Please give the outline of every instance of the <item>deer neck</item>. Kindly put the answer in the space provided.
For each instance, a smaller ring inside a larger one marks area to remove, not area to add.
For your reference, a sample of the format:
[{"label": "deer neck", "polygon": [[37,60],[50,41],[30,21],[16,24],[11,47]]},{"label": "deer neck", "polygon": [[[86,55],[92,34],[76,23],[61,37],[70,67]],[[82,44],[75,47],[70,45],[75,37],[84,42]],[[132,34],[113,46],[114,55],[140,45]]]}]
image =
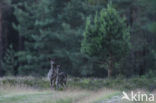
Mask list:
[{"label": "deer neck", "polygon": [[52,63],[51,65],[51,69],[52,71],[54,67]]}]

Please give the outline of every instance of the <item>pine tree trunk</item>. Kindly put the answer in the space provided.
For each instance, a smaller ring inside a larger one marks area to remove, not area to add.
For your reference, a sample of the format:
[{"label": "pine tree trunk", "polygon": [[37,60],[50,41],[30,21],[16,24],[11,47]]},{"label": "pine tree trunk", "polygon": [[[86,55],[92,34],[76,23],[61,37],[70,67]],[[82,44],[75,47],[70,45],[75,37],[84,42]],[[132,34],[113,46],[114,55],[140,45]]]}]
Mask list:
[{"label": "pine tree trunk", "polygon": [[108,68],[108,78],[111,78],[112,77],[112,73],[113,69],[112,71],[113,67],[113,65],[112,56],[109,61]]},{"label": "pine tree trunk", "polygon": [[112,68],[109,68],[108,71],[108,78],[111,78],[112,76]]},{"label": "pine tree trunk", "polygon": [[[2,48],[3,50],[2,45],[3,47],[2,42],[2,9],[0,6],[0,76],[2,76],[2,64],[1,66],[2,58]],[[1,3],[0,5],[1,6]]]}]

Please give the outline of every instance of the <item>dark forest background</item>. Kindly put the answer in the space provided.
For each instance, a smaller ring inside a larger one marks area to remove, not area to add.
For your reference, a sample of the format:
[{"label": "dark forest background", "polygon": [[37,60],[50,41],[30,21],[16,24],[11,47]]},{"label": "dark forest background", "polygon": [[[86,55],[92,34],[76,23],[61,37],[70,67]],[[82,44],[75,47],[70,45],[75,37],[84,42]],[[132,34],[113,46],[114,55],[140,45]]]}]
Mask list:
[{"label": "dark forest background", "polygon": [[[45,76],[50,68],[48,57],[55,58],[57,63],[61,65],[62,70],[66,72],[71,76],[100,77],[107,77],[107,65],[99,63],[100,59],[98,58],[106,58],[101,55],[96,55],[92,56],[82,52],[82,42],[84,38],[83,34],[90,32],[87,28],[87,17],[94,18],[102,9],[105,10],[110,2],[109,0],[0,0],[0,76],[13,75],[18,76],[16,75],[24,76],[28,75],[39,76]],[[130,43],[131,45],[126,55],[120,56],[117,60],[113,61],[112,74],[111,76],[118,76],[120,75],[128,77],[135,76],[152,75],[154,76],[156,72],[156,0],[111,0],[112,8],[116,9],[118,15],[126,18],[125,23],[129,29],[130,37]],[[119,48],[113,48],[113,51],[119,50]],[[121,24],[116,24],[117,28]]]}]

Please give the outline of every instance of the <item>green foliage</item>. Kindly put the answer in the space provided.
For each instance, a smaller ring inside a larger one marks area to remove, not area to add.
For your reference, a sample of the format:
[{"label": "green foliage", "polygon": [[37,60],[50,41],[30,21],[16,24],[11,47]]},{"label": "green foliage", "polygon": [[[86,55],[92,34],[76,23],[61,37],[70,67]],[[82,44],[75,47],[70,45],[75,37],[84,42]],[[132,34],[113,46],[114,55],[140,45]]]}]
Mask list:
[{"label": "green foliage", "polygon": [[121,18],[115,9],[110,5],[107,5],[109,6],[105,9],[101,10],[100,14],[96,13],[96,14],[92,23],[91,18],[88,18],[86,25],[86,28],[84,34],[84,39],[82,42],[82,47],[81,49],[82,51],[90,56],[95,56],[99,59],[98,60],[104,63],[104,61],[108,62],[111,57],[115,62],[120,60],[118,59],[122,58],[128,51],[130,46],[130,35],[129,30],[124,22],[125,19]]},{"label": "green foliage", "polygon": [[[82,29],[85,19],[85,15],[87,15],[88,10],[89,10],[87,6],[83,3],[79,1],[75,0],[71,0],[71,2],[64,2],[58,3],[61,1],[41,0],[36,5],[36,2],[35,2],[30,1],[32,0],[17,4],[15,7],[15,14],[19,23],[18,25],[14,25],[14,29],[15,27],[24,40],[24,50],[20,51],[17,53],[19,60],[20,64],[22,64],[19,68],[21,74],[29,75],[30,73],[35,75],[37,71],[40,75],[45,75],[45,73],[48,69],[48,65],[49,63],[47,58],[49,57],[53,58],[57,58],[57,62],[62,65],[63,64],[64,71],[69,72],[73,74],[78,71],[75,69],[77,69],[80,63],[77,59],[78,56],[82,57],[79,51],[80,45],[80,41],[82,36],[81,33]],[[79,20],[77,23],[72,21],[75,21],[75,19]],[[20,8],[21,4],[23,8]],[[74,16],[73,13],[77,13]],[[40,70],[43,72],[38,72]],[[78,3],[79,5],[76,4]],[[60,7],[62,8],[57,8]]]},{"label": "green foliage", "polygon": [[[124,60],[119,64],[123,65],[121,67],[122,72],[123,70],[123,74],[128,76],[135,75],[144,75],[150,71],[152,70],[153,71],[155,67],[155,59],[153,51],[155,51],[156,49],[155,43],[156,39],[154,31],[155,26],[154,26],[156,14],[156,10],[154,5],[156,4],[155,0],[151,0],[150,2],[146,0],[113,0],[115,6],[121,14],[121,15],[125,15],[127,19],[128,25],[130,25],[131,29],[130,28],[131,34],[131,43],[132,47],[129,55],[124,57]],[[124,68],[127,68],[127,70],[124,70]]]},{"label": "green foliage", "polygon": [[[29,75],[29,72],[30,74],[32,69],[32,71],[37,72],[38,70],[42,70],[45,71],[45,67],[47,67],[48,62],[44,62],[47,61],[47,57],[50,57],[50,52],[52,52],[52,48],[56,45],[52,45],[50,44],[54,44],[53,41],[48,42],[52,37],[54,40],[54,36],[57,40],[57,35],[55,34],[51,35],[52,32],[50,28],[52,28],[53,19],[51,19],[53,15],[52,13],[53,9],[54,8],[50,5],[49,0],[44,1],[40,1],[40,3],[36,4],[33,1],[29,0],[30,1],[25,1],[27,2],[17,4],[15,8],[15,14],[18,20],[19,24],[14,26],[18,31],[22,37],[24,40],[25,38],[24,45],[25,47],[23,51],[21,51],[17,52],[18,57],[19,59],[19,63],[22,64],[19,68],[21,74]],[[22,4],[24,9],[20,9],[20,7]],[[41,73],[37,75],[39,75],[45,72],[39,72],[37,73]],[[45,29],[46,26],[50,26],[49,27]],[[46,47],[49,50],[47,51],[46,52]],[[33,72],[31,73],[34,74]]]},{"label": "green foliage", "polygon": [[105,9],[100,12],[100,15],[96,14],[96,15],[92,24],[90,18],[87,20],[85,33],[84,34],[84,39],[82,43],[82,52],[85,52],[90,55],[97,55],[102,57],[100,58],[104,58],[108,56],[113,55],[114,58],[119,58],[125,54],[129,47],[130,43],[129,41],[130,39],[129,31],[124,22],[124,19],[120,18],[120,17],[116,10],[114,9],[109,5],[108,6],[106,10]]},{"label": "green foliage", "polygon": [[3,69],[4,67],[4,73],[5,71],[6,75],[15,75],[17,71],[13,69],[17,68],[17,63],[18,63],[16,55],[15,50],[14,50],[12,45],[11,44],[5,53],[4,59],[2,63]]},{"label": "green foliage", "polygon": [[[139,75],[144,75],[149,73],[147,72],[154,72],[156,67],[155,63],[156,59],[156,45],[155,24],[156,13],[155,4],[156,4],[155,0],[150,0],[150,2],[146,0],[112,0],[112,5],[106,7],[108,0],[1,0],[2,5],[3,18],[1,22],[2,26],[3,56],[3,64],[6,74],[10,75],[14,74],[25,75],[33,75],[42,76],[46,74],[50,66],[47,57],[57,58],[57,63],[61,65],[62,70],[67,72],[68,74],[76,76],[91,76],[106,77],[107,70],[102,68],[110,68],[110,60],[112,60],[113,66],[113,75],[120,75],[120,74],[128,76]],[[130,52],[126,55],[129,50],[129,30],[131,34],[131,47]],[[10,49],[9,44],[12,44],[14,48]],[[11,27],[12,22],[15,30]],[[121,18],[120,16],[124,16],[126,19]],[[127,25],[131,27],[128,30]],[[83,53],[85,54],[80,53],[80,48]],[[91,17],[86,20],[89,15]],[[6,54],[11,55],[7,57]],[[94,17],[92,15],[96,13]],[[84,31],[84,36],[82,35]],[[15,59],[15,54],[17,58]],[[12,62],[13,59],[15,63]],[[83,42],[81,42],[83,38]],[[9,50],[7,49],[9,46]]]}]

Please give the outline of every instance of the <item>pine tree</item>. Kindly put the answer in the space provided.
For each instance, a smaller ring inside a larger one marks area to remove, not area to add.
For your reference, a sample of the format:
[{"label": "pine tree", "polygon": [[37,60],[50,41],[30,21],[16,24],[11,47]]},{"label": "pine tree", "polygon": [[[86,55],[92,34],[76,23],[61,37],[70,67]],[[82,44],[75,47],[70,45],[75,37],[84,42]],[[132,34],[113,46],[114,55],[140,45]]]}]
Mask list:
[{"label": "pine tree", "polygon": [[[48,57],[55,58],[57,58],[57,62],[58,64],[62,64],[66,71],[74,74],[74,68],[80,68],[73,65],[79,65],[79,61],[76,57],[80,56],[80,41],[82,37],[81,33],[84,26],[85,18],[85,16],[89,14],[88,12],[89,12],[88,6],[81,2],[76,0],[71,0],[71,2],[63,1],[60,2],[59,0],[41,0],[37,3],[32,0],[28,0],[20,3],[15,6],[15,14],[19,23],[18,25],[14,25],[14,27],[19,33],[22,37],[24,41],[24,43],[23,50],[18,52],[17,53],[19,60],[19,64],[22,64],[19,68],[19,73],[23,74],[36,73],[36,71],[41,71],[42,76],[48,68]],[[79,22],[72,22],[77,20],[74,19],[79,19]],[[79,5],[76,4],[79,3]]]},{"label": "pine tree", "polygon": [[129,30],[124,21],[124,18],[121,18],[117,12],[112,6],[113,5],[109,4],[106,9],[101,10],[100,14],[96,13],[96,15],[94,18],[93,23],[91,19],[92,18],[88,18],[86,25],[86,28],[84,34],[84,38],[82,42],[82,49],[81,47],[82,52],[87,54],[90,56],[94,56],[98,58],[98,62],[102,63],[103,64],[107,64],[108,76],[109,77],[113,76],[112,75],[112,73],[115,63],[117,62],[123,57],[125,56],[129,49],[130,45],[130,35]]},{"label": "pine tree", "polygon": [[[0,7],[0,76],[2,76],[2,68],[1,64],[2,60],[2,50],[3,52],[2,47],[3,47],[2,42],[2,8]],[[0,4],[1,7],[2,4]]]},{"label": "pine tree", "polygon": [[6,50],[3,62],[2,63],[4,69],[5,75],[15,75],[16,76],[18,74],[17,65],[18,62],[16,56],[15,50],[14,50],[12,45],[11,44],[7,50]]},{"label": "pine tree", "polygon": [[[125,57],[122,63],[121,71],[124,71],[123,75],[124,74],[125,76],[125,74],[129,76],[132,75],[140,75],[140,76],[145,74],[149,72],[147,71],[154,70],[155,66],[155,60],[153,51],[155,51],[155,35],[153,31],[154,30],[156,30],[152,27],[154,27],[156,14],[155,12],[156,12],[155,6],[156,2],[155,0],[150,0],[150,2],[146,0],[113,0],[114,5],[118,8],[119,12],[121,12],[121,15],[125,15],[126,16],[128,25],[130,25],[131,31],[130,29],[131,35],[131,41],[132,47],[129,55]],[[128,68],[128,71],[124,70],[124,68]]]},{"label": "pine tree", "polygon": [[4,44],[4,40],[5,42],[6,38],[5,39],[6,35],[8,34],[3,31],[8,30],[3,26],[5,25],[4,20],[6,23],[7,21],[5,21],[5,16],[6,16],[7,13],[5,13],[6,11],[9,12],[8,9],[10,6],[7,4],[9,4],[9,0],[0,0],[0,77],[3,76],[3,71],[4,73],[2,66],[2,61],[4,52],[6,48]]}]

